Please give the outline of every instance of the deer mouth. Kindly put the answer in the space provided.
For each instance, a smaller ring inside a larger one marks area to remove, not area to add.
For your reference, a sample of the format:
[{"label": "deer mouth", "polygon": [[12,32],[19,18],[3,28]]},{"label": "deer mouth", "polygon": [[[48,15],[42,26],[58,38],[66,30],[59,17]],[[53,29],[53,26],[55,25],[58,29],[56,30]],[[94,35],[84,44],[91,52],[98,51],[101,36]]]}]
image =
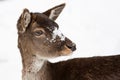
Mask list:
[{"label": "deer mouth", "polygon": [[71,44],[67,45],[69,44],[64,45],[64,50],[61,51],[62,55],[64,56],[72,54],[76,49],[76,45],[73,43]]},{"label": "deer mouth", "polygon": [[66,47],[72,51],[72,52],[76,50],[76,44],[71,41],[71,40],[66,37],[65,39],[65,43]]},{"label": "deer mouth", "polygon": [[76,50],[76,46],[75,43],[71,43],[73,44],[68,44],[66,45],[68,49],[69,48],[72,52]]}]

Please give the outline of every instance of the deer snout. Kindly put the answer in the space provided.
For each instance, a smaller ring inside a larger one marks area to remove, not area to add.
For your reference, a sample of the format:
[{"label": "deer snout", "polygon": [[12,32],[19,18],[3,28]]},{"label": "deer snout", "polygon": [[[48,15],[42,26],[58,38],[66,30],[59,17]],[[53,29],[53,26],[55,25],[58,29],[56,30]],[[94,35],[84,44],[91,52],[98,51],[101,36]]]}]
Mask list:
[{"label": "deer snout", "polygon": [[77,50],[76,49],[76,45],[74,43],[72,44],[66,44],[67,47],[73,51]]},{"label": "deer snout", "polygon": [[73,51],[77,50],[76,49],[76,44],[72,42],[72,41],[67,38],[65,39],[66,45],[67,47]]}]

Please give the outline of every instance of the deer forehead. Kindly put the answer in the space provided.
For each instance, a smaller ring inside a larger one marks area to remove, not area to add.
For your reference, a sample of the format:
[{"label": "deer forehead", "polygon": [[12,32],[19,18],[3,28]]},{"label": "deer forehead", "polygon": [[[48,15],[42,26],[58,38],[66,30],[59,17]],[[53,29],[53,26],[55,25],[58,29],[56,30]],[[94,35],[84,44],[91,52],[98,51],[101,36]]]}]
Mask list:
[{"label": "deer forehead", "polygon": [[44,27],[42,28],[47,29],[52,32],[56,26],[58,29],[58,27],[57,23],[50,19],[45,15],[40,13],[34,13],[32,14],[32,18],[33,24],[32,22],[33,27]]}]

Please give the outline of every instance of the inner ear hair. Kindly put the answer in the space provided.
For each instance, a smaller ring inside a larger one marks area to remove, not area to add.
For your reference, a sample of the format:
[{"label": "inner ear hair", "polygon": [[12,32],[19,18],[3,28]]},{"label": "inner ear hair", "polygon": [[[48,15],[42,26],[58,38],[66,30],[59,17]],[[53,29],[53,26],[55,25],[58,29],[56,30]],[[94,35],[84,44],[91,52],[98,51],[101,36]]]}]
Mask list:
[{"label": "inner ear hair", "polygon": [[61,13],[65,6],[65,3],[62,4],[57,6],[56,6],[44,12],[43,14],[47,15],[50,19],[55,20],[56,20],[60,13]]},{"label": "inner ear hair", "polygon": [[31,15],[28,9],[25,8],[23,11],[23,12],[20,17],[18,21],[18,29],[19,33],[23,33],[27,30],[26,29],[28,26],[31,20]]},{"label": "inner ear hair", "polygon": [[25,28],[28,27],[29,24],[31,20],[31,15],[29,11],[27,10],[29,9],[24,9],[24,13],[23,11],[24,15],[23,13],[24,26]]}]

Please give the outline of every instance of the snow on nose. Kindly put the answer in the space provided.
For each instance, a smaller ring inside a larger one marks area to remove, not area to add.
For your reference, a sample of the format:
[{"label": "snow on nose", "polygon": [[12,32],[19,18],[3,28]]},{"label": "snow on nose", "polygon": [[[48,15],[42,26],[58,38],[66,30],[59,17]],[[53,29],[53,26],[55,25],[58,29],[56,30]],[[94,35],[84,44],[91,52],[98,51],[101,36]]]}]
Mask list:
[{"label": "snow on nose", "polygon": [[62,42],[63,41],[65,40],[65,36],[62,34],[60,30],[55,27],[55,28],[52,34],[52,40],[51,38],[50,42],[55,42],[56,40],[57,35],[58,36]]}]

